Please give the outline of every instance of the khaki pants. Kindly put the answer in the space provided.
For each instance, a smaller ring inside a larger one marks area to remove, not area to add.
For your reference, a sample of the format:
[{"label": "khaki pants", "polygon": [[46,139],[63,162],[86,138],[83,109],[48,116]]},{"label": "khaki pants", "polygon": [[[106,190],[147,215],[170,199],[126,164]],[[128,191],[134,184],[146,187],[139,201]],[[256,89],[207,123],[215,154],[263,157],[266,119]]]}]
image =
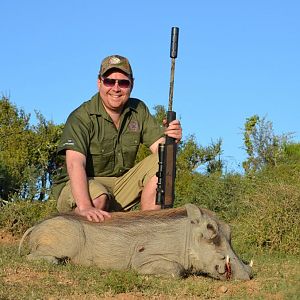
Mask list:
[{"label": "khaki pants", "polygon": [[[143,188],[147,183],[149,179],[156,175],[158,168],[158,154],[151,154],[132,168],[126,173],[120,177],[94,177],[88,178],[89,192],[91,199],[95,199],[102,194],[107,194],[109,197],[109,211],[129,210],[132,206],[138,202]],[[66,212],[70,211],[76,207],[76,204],[71,191],[70,183],[69,180],[61,192],[57,202],[57,208],[59,212]]]}]

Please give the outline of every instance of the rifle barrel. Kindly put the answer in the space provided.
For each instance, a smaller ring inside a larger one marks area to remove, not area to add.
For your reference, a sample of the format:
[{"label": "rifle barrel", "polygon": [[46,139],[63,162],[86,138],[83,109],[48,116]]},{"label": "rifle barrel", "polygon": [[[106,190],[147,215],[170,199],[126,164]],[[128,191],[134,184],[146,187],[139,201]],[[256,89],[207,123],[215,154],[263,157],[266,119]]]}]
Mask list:
[{"label": "rifle barrel", "polygon": [[171,65],[170,84],[169,95],[168,110],[172,112],[173,102],[174,82],[175,64],[175,60],[177,57],[178,48],[178,44],[179,28],[177,27],[172,27],[171,32],[171,42],[170,49]]}]

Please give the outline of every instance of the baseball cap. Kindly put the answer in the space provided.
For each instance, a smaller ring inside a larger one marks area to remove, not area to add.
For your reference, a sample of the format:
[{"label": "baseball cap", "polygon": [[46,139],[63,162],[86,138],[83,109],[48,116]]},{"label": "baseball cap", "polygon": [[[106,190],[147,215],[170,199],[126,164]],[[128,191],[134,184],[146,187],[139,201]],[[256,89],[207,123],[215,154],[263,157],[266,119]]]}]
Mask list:
[{"label": "baseball cap", "polygon": [[102,63],[100,68],[99,75],[102,76],[109,70],[113,68],[116,68],[121,70],[126,73],[126,74],[132,78],[133,78],[133,75],[131,67],[129,62],[128,59],[122,56],[118,55],[112,55],[103,59]]}]

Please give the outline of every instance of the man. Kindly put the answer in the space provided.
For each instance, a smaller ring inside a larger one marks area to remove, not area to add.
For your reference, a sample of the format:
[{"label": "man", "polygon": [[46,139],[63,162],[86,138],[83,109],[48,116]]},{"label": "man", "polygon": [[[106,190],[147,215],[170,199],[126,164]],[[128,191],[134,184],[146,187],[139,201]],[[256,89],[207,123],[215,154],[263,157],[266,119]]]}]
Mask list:
[{"label": "man", "polygon": [[[60,171],[58,178],[54,184],[53,193],[58,198],[57,207],[60,212],[66,212],[74,209],[77,214],[84,216],[91,221],[99,222],[110,216],[109,211],[128,210],[140,199],[141,203],[141,210],[149,210],[160,209],[155,203],[157,182],[158,158],[157,152],[159,143],[163,143],[165,134],[175,139],[178,143],[182,137],[182,129],[178,120],[173,120],[165,130],[149,112],[148,108],[141,100],[130,97],[134,82],[132,70],[127,58],[117,55],[105,57],[101,65],[98,78],[98,93],[71,113],[67,120],[58,148],[58,153],[65,156],[65,165]],[[153,153],[135,166],[134,164],[140,143],[145,144]]]}]

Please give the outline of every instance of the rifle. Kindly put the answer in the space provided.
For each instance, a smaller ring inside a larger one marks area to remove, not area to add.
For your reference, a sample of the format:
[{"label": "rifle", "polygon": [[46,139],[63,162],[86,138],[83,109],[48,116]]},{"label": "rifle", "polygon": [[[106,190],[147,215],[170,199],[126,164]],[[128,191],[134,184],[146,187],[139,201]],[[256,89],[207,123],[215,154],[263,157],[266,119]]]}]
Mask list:
[{"label": "rifle", "polygon": [[[175,190],[176,164],[176,158],[177,146],[174,138],[166,136],[165,139],[165,144],[159,144],[158,152],[159,158],[158,166],[159,165],[157,174],[158,180],[156,192],[156,204],[159,205],[160,204],[162,209],[167,208],[172,208],[174,204]],[[178,43],[179,27],[172,27],[171,34],[171,43],[170,47],[171,67],[170,84],[169,95],[169,99],[167,115],[167,127],[170,122],[176,119],[176,112],[172,111],[173,98],[174,82],[175,64],[175,60],[177,57]]]}]

